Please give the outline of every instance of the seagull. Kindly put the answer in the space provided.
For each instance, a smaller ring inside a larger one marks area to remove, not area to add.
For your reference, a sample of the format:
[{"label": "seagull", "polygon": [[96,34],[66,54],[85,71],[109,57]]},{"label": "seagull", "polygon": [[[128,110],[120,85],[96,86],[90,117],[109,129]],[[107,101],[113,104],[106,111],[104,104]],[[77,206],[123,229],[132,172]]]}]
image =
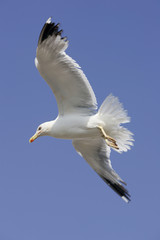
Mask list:
[{"label": "seagull", "polygon": [[40,136],[51,136],[55,138],[67,139],[71,139],[73,145],[76,150],[105,182],[127,203],[131,200],[128,190],[124,187],[125,183],[112,167],[110,159],[111,148],[120,153],[124,151],[125,153],[133,144],[133,134],[121,125],[131,121],[119,100],[111,94],[103,102],[99,109],[98,109],[95,95],[89,82],[78,64],[69,56],[65,52],[68,46],[68,40],[66,37],[62,37],[62,30],[59,30],[59,23],[56,24],[49,18],[44,25],[40,34],[36,53],[35,64],[40,74],[51,88],[56,98],[59,113],[56,119],[51,121],[46,122],[39,125],[35,134],[30,138],[29,142],[32,142]]}]

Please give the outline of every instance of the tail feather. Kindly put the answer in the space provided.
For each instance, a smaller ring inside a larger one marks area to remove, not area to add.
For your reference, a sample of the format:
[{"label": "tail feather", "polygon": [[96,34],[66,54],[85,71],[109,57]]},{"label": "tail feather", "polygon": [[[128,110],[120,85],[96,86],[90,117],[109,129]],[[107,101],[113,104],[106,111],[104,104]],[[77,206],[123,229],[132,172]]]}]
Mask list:
[{"label": "tail feather", "polygon": [[131,201],[130,197],[131,197],[127,189],[123,187],[120,183],[116,182],[114,183],[112,182],[108,179],[100,175],[99,175],[103,180],[104,182],[108,184],[108,186],[110,186],[123,200],[128,203],[130,201]]},{"label": "tail feather", "polygon": [[118,98],[113,96],[111,93],[104,101],[101,106],[99,110],[99,114],[102,115],[107,115],[105,114],[112,116],[112,118],[115,118],[116,122],[119,123],[125,123],[130,122],[130,117],[127,116],[127,111],[123,109],[123,105],[119,102]]},{"label": "tail feather", "polygon": [[117,100],[119,99],[113,96],[114,95],[109,95],[102,104],[98,112],[99,117],[101,120],[103,124],[103,129],[105,130],[106,134],[115,139],[117,144],[119,148],[118,152],[127,151],[133,144],[133,134],[127,129],[121,126],[121,124],[125,123],[130,122],[130,118],[128,117],[127,112],[128,111],[124,110],[122,104]]}]

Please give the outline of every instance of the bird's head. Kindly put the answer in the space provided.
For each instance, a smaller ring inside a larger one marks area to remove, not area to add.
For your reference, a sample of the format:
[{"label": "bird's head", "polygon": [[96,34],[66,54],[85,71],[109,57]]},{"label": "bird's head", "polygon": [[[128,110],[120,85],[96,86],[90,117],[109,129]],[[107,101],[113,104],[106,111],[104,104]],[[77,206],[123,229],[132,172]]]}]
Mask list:
[{"label": "bird's head", "polygon": [[44,123],[38,126],[36,133],[29,139],[30,144],[31,143],[36,139],[41,136],[43,136],[47,135],[49,127],[49,125],[46,121],[46,123]]}]

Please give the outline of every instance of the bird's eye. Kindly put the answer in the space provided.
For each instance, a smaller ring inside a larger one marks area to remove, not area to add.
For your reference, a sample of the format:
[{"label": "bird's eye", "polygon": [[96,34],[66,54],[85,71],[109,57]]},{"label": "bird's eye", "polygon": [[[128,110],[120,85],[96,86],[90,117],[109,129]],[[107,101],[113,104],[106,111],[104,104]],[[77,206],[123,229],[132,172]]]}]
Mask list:
[{"label": "bird's eye", "polygon": [[39,126],[38,131],[42,129],[42,127],[40,127]]}]

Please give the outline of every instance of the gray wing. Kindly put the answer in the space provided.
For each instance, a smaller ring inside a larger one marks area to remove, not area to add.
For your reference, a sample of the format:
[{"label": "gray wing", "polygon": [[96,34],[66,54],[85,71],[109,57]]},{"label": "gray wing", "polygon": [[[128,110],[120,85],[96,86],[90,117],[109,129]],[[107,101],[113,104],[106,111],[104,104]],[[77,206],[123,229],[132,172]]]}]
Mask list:
[{"label": "gray wing", "polygon": [[62,38],[61,35],[62,30],[59,31],[59,24],[55,25],[55,24],[51,22],[51,18],[49,18],[42,29],[39,38],[36,57],[35,64],[41,75],[45,80],[52,90],[56,98],[60,115],[69,114],[75,112],[79,112],[83,114],[95,113],[97,106],[96,98],[89,82],[78,64],[70,57],[64,52],[68,46],[68,42],[66,38]]},{"label": "gray wing", "polygon": [[110,157],[110,147],[106,145],[105,139],[101,138],[97,138],[95,139],[82,139],[74,140],[72,141],[73,145],[78,153],[85,159],[88,163],[99,175],[116,193],[122,197],[122,199],[129,203],[130,200],[130,196],[127,190],[128,189],[125,189],[121,183],[126,184],[113,169],[111,164]]}]

